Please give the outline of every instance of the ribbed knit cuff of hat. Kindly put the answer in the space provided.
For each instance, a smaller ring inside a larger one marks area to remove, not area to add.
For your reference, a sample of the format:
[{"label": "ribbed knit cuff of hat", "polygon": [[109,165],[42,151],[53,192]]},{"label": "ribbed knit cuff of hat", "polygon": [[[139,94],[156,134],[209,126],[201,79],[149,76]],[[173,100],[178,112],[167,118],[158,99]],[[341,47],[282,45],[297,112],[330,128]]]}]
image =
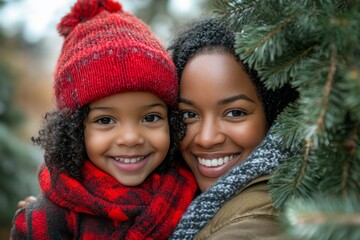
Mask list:
[{"label": "ribbed knit cuff of hat", "polygon": [[240,192],[243,187],[251,181],[262,176],[273,173],[280,162],[292,155],[292,152],[282,149],[283,141],[272,132],[273,128],[272,128],[261,144],[257,147],[243,163],[235,167],[222,177],[211,187],[196,198],[188,208],[172,235],[170,239],[182,240],[187,239],[193,239],[200,230],[213,218],[216,213],[227,201]]}]

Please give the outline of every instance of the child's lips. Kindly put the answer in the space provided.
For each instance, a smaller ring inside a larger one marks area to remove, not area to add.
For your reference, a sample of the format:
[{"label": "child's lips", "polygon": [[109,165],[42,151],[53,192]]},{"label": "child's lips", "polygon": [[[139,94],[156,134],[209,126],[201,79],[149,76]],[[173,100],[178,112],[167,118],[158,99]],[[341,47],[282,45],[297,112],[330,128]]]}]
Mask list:
[{"label": "child's lips", "polygon": [[141,156],[143,157],[114,157],[115,160],[120,162],[127,163],[134,163],[144,160],[145,156]]},{"label": "child's lips", "polygon": [[116,161],[114,161],[114,166],[116,166],[119,170],[127,172],[136,172],[141,171],[147,163],[151,154],[147,154],[147,155],[126,156],[117,156],[112,158]]},{"label": "child's lips", "polygon": [[112,156],[113,159],[118,162],[125,163],[137,163],[144,160],[146,158],[151,154],[138,154],[134,155],[128,154],[126,155],[122,155]]}]

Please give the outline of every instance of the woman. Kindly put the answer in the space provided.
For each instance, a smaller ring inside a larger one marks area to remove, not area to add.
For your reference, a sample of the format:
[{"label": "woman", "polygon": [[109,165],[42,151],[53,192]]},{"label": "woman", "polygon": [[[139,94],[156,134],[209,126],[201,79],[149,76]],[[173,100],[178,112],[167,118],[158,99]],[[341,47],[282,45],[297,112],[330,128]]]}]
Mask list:
[{"label": "woman", "polygon": [[[297,93],[287,85],[276,91],[268,90],[260,80],[256,73],[240,60],[234,50],[234,34],[223,24],[219,20],[212,18],[193,23],[185,31],[180,32],[170,48],[177,69],[180,82],[180,91],[179,110],[187,127],[186,135],[181,144],[180,149],[184,159],[192,171],[196,178],[198,186],[203,193],[193,201],[173,234],[171,239],[280,239],[281,233],[276,217],[276,210],[273,206],[269,195],[267,183],[271,174],[281,160],[287,157],[291,153],[281,150],[281,141],[268,132],[278,114],[291,102],[297,98]],[[262,142],[254,152],[253,151]]]}]

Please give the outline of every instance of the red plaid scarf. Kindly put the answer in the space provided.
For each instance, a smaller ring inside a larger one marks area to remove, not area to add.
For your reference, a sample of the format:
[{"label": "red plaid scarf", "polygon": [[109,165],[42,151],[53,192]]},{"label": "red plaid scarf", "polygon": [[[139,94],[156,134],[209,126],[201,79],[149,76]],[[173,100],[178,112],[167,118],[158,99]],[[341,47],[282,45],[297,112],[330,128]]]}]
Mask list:
[{"label": "red plaid scarf", "polygon": [[[167,239],[175,228],[181,216],[194,197],[196,189],[196,183],[193,176],[188,170],[182,169],[174,170],[162,175],[154,173],[147,178],[140,186],[128,187],[122,185],[114,178],[100,170],[89,161],[86,161],[83,170],[83,181],[78,181],[63,173],[50,173],[45,166],[39,174],[40,185],[45,197],[41,197],[27,209],[22,211],[15,216],[13,231],[13,239],[21,238],[21,234],[30,234],[31,239],[58,239],[63,232],[68,232],[61,237],[72,235],[73,239],[129,239],[134,240],[139,239]],[[61,229],[61,223],[68,229]]]}]

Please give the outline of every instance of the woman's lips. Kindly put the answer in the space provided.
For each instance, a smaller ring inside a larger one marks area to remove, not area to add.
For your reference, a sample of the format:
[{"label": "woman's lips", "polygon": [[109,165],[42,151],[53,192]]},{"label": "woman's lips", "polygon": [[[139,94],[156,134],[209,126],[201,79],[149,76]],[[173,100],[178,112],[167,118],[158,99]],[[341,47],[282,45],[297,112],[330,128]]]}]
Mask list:
[{"label": "woman's lips", "polygon": [[197,158],[199,163],[200,164],[207,167],[214,167],[223,165],[233,160],[236,156],[237,155],[230,155],[226,156],[217,158],[208,159],[199,157]]},{"label": "woman's lips", "polygon": [[196,156],[198,164],[197,165],[198,170],[200,174],[206,177],[215,178],[217,178],[225,174],[230,168],[234,166],[237,161],[235,160],[239,159],[240,155],[241,154],[228,154],[230,155],[217,156],[201,156]]}]

